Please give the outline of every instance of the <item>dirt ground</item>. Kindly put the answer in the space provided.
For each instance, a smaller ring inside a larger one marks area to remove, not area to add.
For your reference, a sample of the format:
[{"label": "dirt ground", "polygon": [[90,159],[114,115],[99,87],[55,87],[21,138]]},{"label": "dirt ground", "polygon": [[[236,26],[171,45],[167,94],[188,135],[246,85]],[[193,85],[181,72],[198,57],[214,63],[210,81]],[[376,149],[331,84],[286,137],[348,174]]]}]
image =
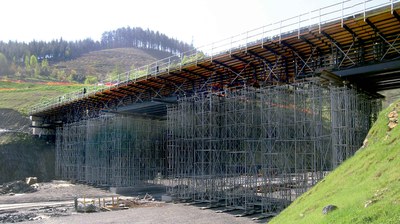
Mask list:
[{"label": "dirt ground", "polygon": [[[65,181],[54,181],[50,182],[37,184],[37,191],[32,193],[0,195],[0,223],[60,223],[253,223],[266,222],[266,219],[254,221],[253,218],[260,217],[260,214],[243,217],[236,217],[243,213],[239,210],[227,212],[220,212],[224,207],[209,209],[202,209],[202,204],[193,205],[182,203],[169,203],[161,202],[159,197],[153,197],[144,191],[138,192],[134,192],[130,195],[118,195],[113,193],[106,189],[102,189],[89,186],[82,184],[75,184]],[[90,204],[93,198],[95,204],[111,203],[111,198],[117,202],[117,196],[121,203],[135,202],[134,206],[129,205],[130,209],[125,206],[124,210],[117,209],[110,211],[99,211],[91,213],[77,213],[74,206],[74,197],[78,198],[78,206],[82,206],[84,197],[85,204]],[[150,192],[159,195],[163,192]]]}]

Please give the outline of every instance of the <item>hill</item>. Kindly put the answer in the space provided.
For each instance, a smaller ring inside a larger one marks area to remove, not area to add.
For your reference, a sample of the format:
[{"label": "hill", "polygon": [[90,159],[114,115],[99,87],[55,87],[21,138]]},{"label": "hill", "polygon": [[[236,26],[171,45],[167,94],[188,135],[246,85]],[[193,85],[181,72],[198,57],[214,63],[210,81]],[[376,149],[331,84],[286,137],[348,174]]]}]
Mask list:
[{"label": "hill", "polygon": [[[110,75],[122,73],[133,68],[137,68],[167,57],[171,55],[171,53],[150,49],[124,48],[106,49],[105,50],[93,51],[83,55],[73,60],[60,62],[54,65],[50,65],[51,69],[57,70],[57,73],[61,73],[69,76],[68,81],[74,81],[83,82],[88,76],[95,77],[93,82],[100,81]],[[23,81],[12,79],[6,79],[0,80],[0,108],[14,109],[24,114],[28,113],[29,108],[38,103],[52,99],[64,94],[84,88],[86,85],[73,82],[67,82],[60,77],[63,82],[56,81],[57,79],[39,76],[34,79],[26,79],[30,81]]]},{"label": "hill", "polygon": [[150,64],[158,60],[171,56],[171,54],[167,52],[149,49],[127,48],[116,48],[114,49],[109,49],[89,52],[73,60],[59,62],[53,65],[53,67],[59,70],[63,70],[65,74],[70,73],[75,74],[72,80],[83,82],[87,76],[92,76],[97,77],[98,80],[102,80],[112,73],[122,73],[129,70]]},{"label": "hill", "polygon": [[[34,83],[18,81],[14,81],[0,80],[0,108],[7,109],[13,109],[18,111],[25,115],[29,114],[29,109],[36,104],[45,101],[52,99],[64,94],[84,88],[85,85],[79,84],[70,83],[54,82],[38,82]],[[4,123],[1,118],[0,121]]]},{"label": "hill", "polygon": [[[369,132],[364,145],[353,157],[346,161],[310,190],[297,199],[286,209],[279,215],[273,219],[270,223],[343,223],[350,223],[354,224],[359,223],[400,223],[400,172],[397,170],[400,165],[400,126],[397,126],[398,122],[398,113],[400,113],[400,101],[396,101],[380,113],[379,118]],[[334,205],[338,208],[324,216],[321,211],[328,205]]]},{"label": "hill", "polygon": [[100,41],[95,41],[89,38],[83,40],[67,41],[61,38],[50,41],[38,41],[34,40],[28,43],[15,41],[4,42],[0,40],[0,78],[5,78],[17,80],[25,80],[34,81],[41,80],[85,82],[96,82],[96,79],[102,79],[110,72],[116,73],[125,72],[133,67],[139,67],[172,55],[179,55],[183,53],[195,49],[192,45],[167,36],[157,31],[128,26],[109,31],[103,33]]}]

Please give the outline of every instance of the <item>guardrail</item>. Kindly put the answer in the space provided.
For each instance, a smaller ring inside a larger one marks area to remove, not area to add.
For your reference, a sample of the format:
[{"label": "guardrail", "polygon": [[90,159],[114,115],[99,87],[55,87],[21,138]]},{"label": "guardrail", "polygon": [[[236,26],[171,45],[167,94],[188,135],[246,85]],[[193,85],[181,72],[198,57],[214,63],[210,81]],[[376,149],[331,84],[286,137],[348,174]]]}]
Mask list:
[{"label": "guardrail", "polygon": [[204,60],[213,60],[216,56],[224,54],[229,54],[233,51],[240,49],[244,49],[255,44],[265,44],[274,39],[280,39],[286,34],[296,32],[300,38],[302,28],[318,26],[318,30],[323,25],[330,22],[339,20],[343,23],[345,18],[360,14],[363,14],[365,20],[368,16],[369,11],[383,7],[390,7],[393,13],[394,8],[394,4],[400,2],[400,0],[344,0],[344,1],[283,20],[266,25],[259,28],[247,31],[242,33],[198,48],[194,50],[160,60],[145,66],[110,77],[96,85],[87,87],[77,92],[73,92],[41,103],[31,108],[30,114],[34,114],[63,104],[84,98],[111,88],[115,86],[130,82],[135,82],[141,79],[145,79],[156,76],[161,73],[178,69],[191,63],[197,63]]}]

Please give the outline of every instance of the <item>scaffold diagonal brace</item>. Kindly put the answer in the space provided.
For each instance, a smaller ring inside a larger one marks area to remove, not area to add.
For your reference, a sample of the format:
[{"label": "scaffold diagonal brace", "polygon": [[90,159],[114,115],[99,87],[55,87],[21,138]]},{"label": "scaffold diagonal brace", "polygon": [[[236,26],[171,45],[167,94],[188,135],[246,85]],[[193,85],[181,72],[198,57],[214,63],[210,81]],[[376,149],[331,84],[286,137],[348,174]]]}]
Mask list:
[{"label": "scaffold diagonal brace", "polygon": [[344,56],[340,63],[338,67],[340,68],[342,64],[345,60],[347,57],[353,64],[354,66],[355,64],[355,63],[348,55],[350,51],[354,45],[354,42],[352,42],[352,43],[346,52],[345,54],[340,48],[341,52],[345,55]]},{"label": "scaffold diagonal brace", "polygon": [[331,41],[331,43],[335,45],[339,51],[343,53],[344,57],[341,62],[339,66],[339,68],[342,63],[346,58],[350,60],[348,61],[351,61],[353,65],[357,64],[348,56],[348,54],[353,46],[354,45],[354,41],[351,45],[347,51],[347,53],[342,50],[334,41]]},{"label": "scaffold diagonal brace", "polygon": [[316,52],[317,47],[314,47],[312,50],[311,54],[310,55],[305,62],[301,59],[304,63],[304,64],[301,69],[300,68],[299,74],[303,71],[306,66],[313,72],[315,71],[308,65],[308,64],[310,60],[314,54],[315,50]]},{"label": "scaffold diagonal brace", "polygon": [[397,36],[393,42],[391,43],[386,40],[383,36],[378,33],[378,34],[389,46],[389,47],[386,51],[384,55],[382,56],[381,61],[382,61],[387,54],[391,49],[395,50],[396,52],[400,54],[400,51],[394,46],[400,35],[397,35]]}]

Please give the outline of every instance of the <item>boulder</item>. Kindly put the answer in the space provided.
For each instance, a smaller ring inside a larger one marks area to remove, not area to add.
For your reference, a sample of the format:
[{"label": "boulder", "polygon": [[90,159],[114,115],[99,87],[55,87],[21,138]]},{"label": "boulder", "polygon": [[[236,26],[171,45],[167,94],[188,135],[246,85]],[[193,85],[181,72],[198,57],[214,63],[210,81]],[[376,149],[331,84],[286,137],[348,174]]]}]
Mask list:
[{"label": "boulder", "polygon": [[324,207],[322,211],[323,214],[325,215],[337,209],[338,207],[334,205],[328,205]]}]

